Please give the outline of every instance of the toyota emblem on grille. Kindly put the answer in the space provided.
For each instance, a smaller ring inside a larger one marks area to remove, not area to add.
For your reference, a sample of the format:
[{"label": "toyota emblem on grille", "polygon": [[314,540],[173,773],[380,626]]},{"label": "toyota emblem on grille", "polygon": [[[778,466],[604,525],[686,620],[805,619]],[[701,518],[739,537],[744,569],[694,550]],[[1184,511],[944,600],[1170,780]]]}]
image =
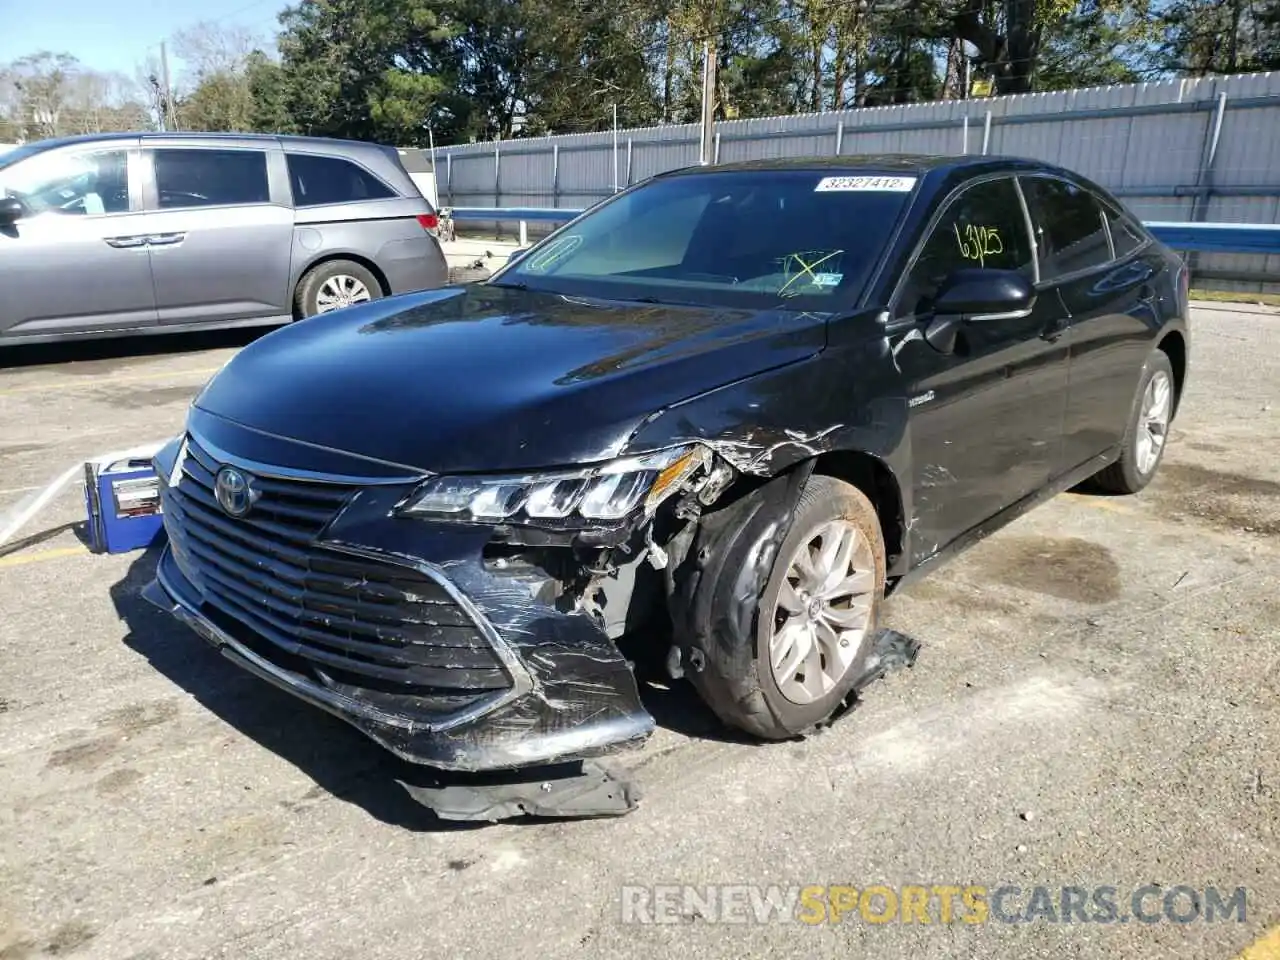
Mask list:
[{"label": "toyota emblem on grille", "polygon": [[244,517],[249,511],[256,497],[256,492],[253,488],[251,478],[235,467],[225,466],[218,471],[215,481],[215,495],[218,503],[228,515],[238,518]]}]

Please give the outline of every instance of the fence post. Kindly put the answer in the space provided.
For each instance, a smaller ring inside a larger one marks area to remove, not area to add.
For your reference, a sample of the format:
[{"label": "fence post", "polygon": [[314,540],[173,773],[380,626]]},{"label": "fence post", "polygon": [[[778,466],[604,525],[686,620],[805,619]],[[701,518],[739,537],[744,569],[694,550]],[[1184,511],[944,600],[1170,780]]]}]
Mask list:
[{"label": "fence post", "polygon": [[1197,187],[1204,187],[1203,191],[1198,189],[1193,200],[1192,221],[1204,221],[1212,194],[1215,178],[1215,165],[1227,104],[1227,93],[1221,92],[1218,96],[1212,120],[1206,131],[1200,167],[1197,176]]},{"label": "fence post", "polygon": [[633,159],[633,139],[629,136],[627,140],[626,163],[626,185],[629,187],[632,183]]},{"label": "fence post", "polygon": [[969,119],[967,113],[962,119],[962,144],[961,155],[968,155],[969,127]]},{"label": "fence post", "polygon": [[450,207],[454,206],[454,196],[452,190],[452,153],[446,155],[446,167],[447,189]]},{"label": "fence post", "polygon": [[[500,141],[494,141],[494,194],[495,198],[494,203],[495,208],[502,206],[501,199],[500,162]],[[501,239],[502,235],[501,222],[495,220],[495,231],[497,239]]]},{"label": "fence post", "polygon": [[718,164],[720,155],[721,135],[720,131],[716,131],[714,137],[713,164]]},{"label": "fence post", "polygon": [[[1196,191],[1193,201],[1190,219],[1193,223],[1205,221],[1213,190],[1215,162],[1227,105],[1227,93],[1221,92],[1218,96],[1212,119],[1207,128],[1202,148],[1202,157],[1197,176],[1196,185],[1203,188]],[[1197,251],[1187,251],[1184,255],[1188,270],[1193,278],[1200,272],[1202,255]]]},{"label": "fence post", "polygon": [[835,156],[840,156],[842,152],[844,132],[844,121],[840,120],[837,124],[836,133]]},{"label": "fence post", "polygon": [[618,149],[619,147],[618,130],[617,106],[615,102],[613,109],[612,148],[613,172],[613,193],[619,192],[619,158]]},{"label": "fence post", "polygon": [[987,155],[989,151],[990,134],[991,130],[992,116],[991,110],[987,110],[985,115],[982,148],[982,155]]},{"label": "fence post", "polygon": [[558,207],[559,187],[559,144],[553,144],[552,159],[552,179],[551,190],[553,203],[552,207]]}]

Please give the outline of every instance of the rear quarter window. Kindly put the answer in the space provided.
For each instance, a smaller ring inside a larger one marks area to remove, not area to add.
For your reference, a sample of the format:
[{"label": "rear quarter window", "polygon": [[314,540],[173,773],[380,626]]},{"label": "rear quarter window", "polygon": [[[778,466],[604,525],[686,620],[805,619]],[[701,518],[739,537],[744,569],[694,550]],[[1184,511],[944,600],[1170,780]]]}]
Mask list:
[{"label": "rear quarter window", "polygon": [[1103,206],[1104,213],[1107,218],[1116,257],[1121,258],[1134,251],[1146,242],[1146,238],[1131,216],[1104,201]]},{"label": "rear quarter window", "polygon": [[356,164],[344,158],[302,154],[287,154],[287,161],[295,206],[300,207],[358,202],[396,197],[395,192],[376,177]]}]

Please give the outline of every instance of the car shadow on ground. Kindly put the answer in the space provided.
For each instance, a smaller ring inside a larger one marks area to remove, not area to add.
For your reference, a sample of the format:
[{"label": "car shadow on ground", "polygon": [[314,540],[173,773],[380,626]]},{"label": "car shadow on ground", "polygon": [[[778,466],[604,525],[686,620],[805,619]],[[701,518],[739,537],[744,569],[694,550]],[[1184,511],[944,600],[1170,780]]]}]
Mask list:
[{"label": "car shadow on ground", "polygon": [[18,341],[5,344],[0,350],[0,369],[6,369],[94,362],[98,367],[109,366],[111,362],[222,349],[239,349],[277,328],[273,325],[204,331],[168,331],[156,334],[88,339],[71,339],[51,343],[25,344]]},{"label": "car shadow on ground", "polygon": [[[164,544],[163,537],[133,560],[125,577],[111,586],[110,593],[118,614],[128,629],[123,643],[147,659],[155,669],[236,730],[294,765],[333,797],[357,805],[381,822],[413,831],[443,831],[478,828],[487,824],[443,820],[414,800],[400,784],[420,781],[422,769],[396,757],[344,722],[289,695],[232,664],[196,634],[144,600],[141,592],[152,579]],[[640,682],[643,700],[658,724],[690,737],[739,741],[700,702],[689,684],[653,679]],[[626,766],[626,759],[619,756],[617,766]]]}]

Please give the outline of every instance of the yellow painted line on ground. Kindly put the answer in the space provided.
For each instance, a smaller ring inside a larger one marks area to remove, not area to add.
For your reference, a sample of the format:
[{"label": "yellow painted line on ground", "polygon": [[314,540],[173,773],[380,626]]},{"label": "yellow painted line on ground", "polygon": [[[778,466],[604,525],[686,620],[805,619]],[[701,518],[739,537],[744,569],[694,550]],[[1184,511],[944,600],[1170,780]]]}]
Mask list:
[{"label": "yellow painted line on ground", "polygon": [[9,556],[0,557],[0,568],[22,566],[57,559],[89,554],[86,546],[80,546],[57,548],[29,553],[20,553]]},{"label": "yellow painted line on ground", "polygon": [[98,388],[123,383],[129,383],[170,378],[180,378],[187,375],[209,376],[219,371],[220,367],[210,368],[189,369],[120,376],[107,378],[79,377],[42,384],[29,384],[0,391],[0,397],[29,393],[50,392],[83,388]]},{"label": "yellow painted line on ground", "polygon": [[1264,935],[1240,953],[1234,960],[1280,960],[1280,925]]}]

